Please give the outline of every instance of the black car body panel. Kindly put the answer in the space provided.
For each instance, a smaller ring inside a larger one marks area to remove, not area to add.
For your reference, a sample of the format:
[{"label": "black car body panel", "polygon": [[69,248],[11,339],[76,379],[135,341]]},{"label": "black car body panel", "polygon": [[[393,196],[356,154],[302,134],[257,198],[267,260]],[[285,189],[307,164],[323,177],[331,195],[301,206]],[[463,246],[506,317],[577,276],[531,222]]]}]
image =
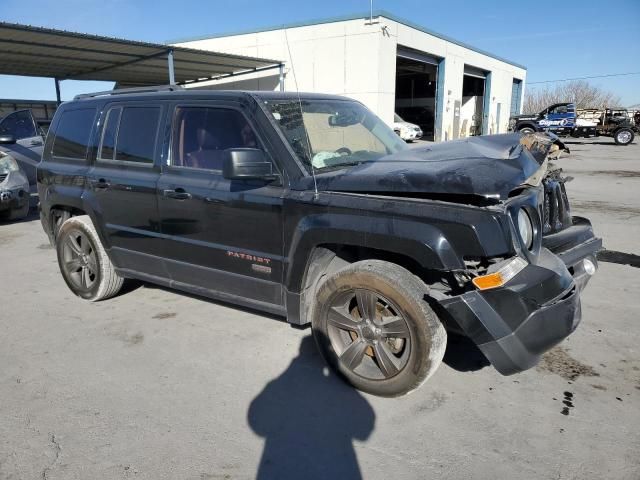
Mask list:
[{"label": "black car body panel", "polygon": [[[581,268],[584,258],[593,259],[601,244],[585,219],[572,218],[566,210],[557,230],[544,237],[545,201],[558,204],[544,183],[528,184],[535,173],[546,167],[546,158],[556,139],[523,140],[519,134],[486,136],[395,153],[376,161],[318,172],[315,178],[297,157],[263,104],[272,99],[299,101],[292,94],[184,91],[91,97],[61,105],[53,120],[38,173],[42,225],[53,241],[53,220],[58,209],[89,215],[117,271],[125,277],[137,278],[286,316],[292,324],[308,324],[309,297],[314,295],[308,279],[321,266],[316,252],[323,248],[363,255],[381,255],[403,262],[430,285],[433,303],[440,305],[447,324],[469,335],[503,374],[518,371],[533,365],[541,353],[569,334],[579,322],[579,294],[588,277]],[[277,175],[268,179],[226,179],[222,174],[171,166],[172,122],[180,105],[215,107],[238,111],[254,130]],[[161,108],[151,161],[145,165],[110,162],[97,158],[106,116],[115,105],[155,105]],[[84,158],[69,159],[54,156],[52,147],[62,114],[73,109],[95,110]],[[504,287],[479,292],[469,281],[496,262],[515,257],[525,258],[528,265]],[[535,234],[532,246],[524,246],[517,232],[517,215],[523,207],[530,213]],[[324,99],[345,100],[340,97],[302,94],[302,100]]]}]

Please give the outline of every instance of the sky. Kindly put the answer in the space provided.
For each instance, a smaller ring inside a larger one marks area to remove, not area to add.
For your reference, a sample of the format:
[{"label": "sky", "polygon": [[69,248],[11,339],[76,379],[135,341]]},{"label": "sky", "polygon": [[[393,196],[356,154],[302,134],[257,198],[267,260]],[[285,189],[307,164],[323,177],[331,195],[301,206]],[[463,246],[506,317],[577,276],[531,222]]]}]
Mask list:
[{"label": "sky", "polygon": [[[492,0],[459,1],[405,0],[374,0],[374,9],[386,10],[398,16],[527,67],[528,88],[547,87],[555,84],[534,84],[541,81],[621,73],[640,72],[640,0],[618,0],[614,3],[603,0],[538,0],[531,2]],[[246,30],[369,11],[369,0],[178,0],[0,0],[0,20],[129,39],[164,43],[172,40]],[[56,99],[53,80],[0,75],[0,98]],[[591,83],[620,95],[623,107],[640,104],[640,74],[592,79]],[[74,94],[111,88],[111,83],[63,81],[62,86],[63,101],[72,98]]]}]

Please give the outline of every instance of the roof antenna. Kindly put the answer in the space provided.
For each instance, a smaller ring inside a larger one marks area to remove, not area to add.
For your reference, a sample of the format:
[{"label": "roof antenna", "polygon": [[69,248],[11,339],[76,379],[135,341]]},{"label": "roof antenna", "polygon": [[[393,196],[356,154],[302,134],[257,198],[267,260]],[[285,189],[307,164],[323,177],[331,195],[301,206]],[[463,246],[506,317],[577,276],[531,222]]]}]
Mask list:
[{"label": "roof antenna", "polygon": [[301,117],[301,121],[307,145],[307,153],[310,163],[314,186],[314,197],[317,198],[319,194],[318,195],[318,191],[314,165],[313,166],[312,151],[309,136],[304,122],[301,98],[298,86],[297,77],[295,70],[293,58],[291,52],[287,34],[287,30],[285,27],[284,31],[287,48],[289,56],[291,63],[291,69],[294,76],[294,80]]}]

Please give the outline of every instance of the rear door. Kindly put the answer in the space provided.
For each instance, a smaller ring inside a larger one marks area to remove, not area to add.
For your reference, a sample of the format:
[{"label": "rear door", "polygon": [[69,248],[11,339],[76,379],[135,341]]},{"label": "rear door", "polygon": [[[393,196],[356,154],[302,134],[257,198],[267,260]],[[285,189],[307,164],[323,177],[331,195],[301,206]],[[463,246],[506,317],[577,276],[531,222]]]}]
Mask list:
[{"label": "rear door", "polygon": [[88,190],[94,204],[115,266],[122,269],[159,277],[168,277],[161,258],[162,250],[159,235],[158,210],[156,195],[157,182],[160,174],[160,127],[166,107],[162,103],[129,102],[107,104],[103,110],[99,140],[94,165],[87,175],[89,183]]},{"label": "rear door", "polygon": [[30,110],[19,110],[8,115],[0,121],[0,135],[10,135],[15,139],[15,143],[0,145],[0,149],[10,154],[20,165],[27,175],[30,185],[35,185],[36,181],[36,167],[42,156],[44,140],[40,130],[34,119]]},{"label": "rear door", "polygon": [[224,297],[249,299],[273,306],[282,304],[282,272],[283,186],[278,182],[267,182],[259,180],[231,181],[223,178],[222,169],[225,148],[255,148],[266,149],[253,124],[235,104],[208,102],[196,104],[177,104],[172,117],[171,152],[158,185],[159,208],[168,269],[173,280]]}]

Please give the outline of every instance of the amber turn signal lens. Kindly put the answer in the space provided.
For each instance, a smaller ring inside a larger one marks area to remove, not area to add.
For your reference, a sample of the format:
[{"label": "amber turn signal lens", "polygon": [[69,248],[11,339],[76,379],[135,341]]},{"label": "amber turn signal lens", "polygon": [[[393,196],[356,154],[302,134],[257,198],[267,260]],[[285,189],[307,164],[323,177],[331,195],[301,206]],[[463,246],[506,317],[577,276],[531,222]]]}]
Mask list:
[{"label": "amber turn signal lens", "polygon": [[473,284],[479,289],[483,290],[486,289],[495,288],[504,285],[505,281],[499,273],[495,273],[493,274],[477,277],[472,280]]},{"label": "amber turn signal lens", "polygon": [[501,287],[514,277],[527,266],[527,262],[520,257],[514,257],[506,261],[494,272],[489,274],[476,277],[472,279],[472,283],[480,290],[484,290]]}]

